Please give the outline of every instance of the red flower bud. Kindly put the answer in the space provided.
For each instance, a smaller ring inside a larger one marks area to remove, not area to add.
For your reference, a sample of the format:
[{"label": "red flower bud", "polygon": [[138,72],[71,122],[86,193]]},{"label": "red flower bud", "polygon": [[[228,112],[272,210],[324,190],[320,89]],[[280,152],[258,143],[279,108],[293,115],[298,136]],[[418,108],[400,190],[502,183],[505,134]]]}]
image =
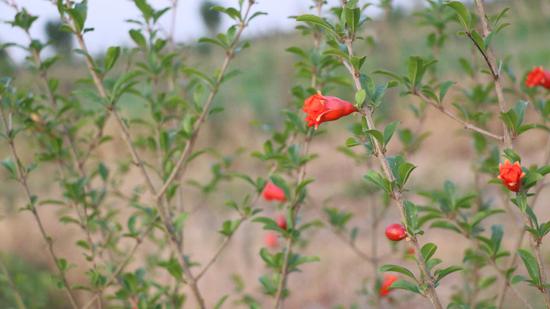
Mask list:
[{"label": "red flower bud", "polygon": [[276,233],[272,232],[268,232],[265,236],[264,238],[264,242],[267,247],[272,249],[276,249],[279,245],[278,235]]},{"label": "red flower bud", "polygon": [[314,94],[305,100],[303,110],[307,115],[305,119],[308,123],[308,126],[313,126],[317,129],[322,122],[333,121],[357,111],[357,108],[352,104],[339,98],[331,96],[325,96],[318,94]]},{"label": "red flower bud", "polygon": [[390,293],[392,284],[398,280],[398,277],[394,275],[390,274],[386,274],[382,283],[379,290],[379,294],[382,298]]},{"label": "red flower bud", "polygon": [[282,214],[278,216],[276,221],[278,226],[282,229],[285,230],[287,229],[287,224],[286,217]]},{"label": "red flower bud", "polygon": [[401,224],[396,224],[391,224],[386,227],[385,234],[388,239],[394,241],[399,241],[407,237],[407,233],[405,227]]},{"label": "red flower bud", "polygon": [[508,189],[514,192],[518,192],[521,186],[521,181],[525,174],[522,170],[520,165],[517,161],[513,164],[509,163],[511,162],[507,160],[503,164],[499,164],[499,175],[497,176]]},{"label": "red flower bud", "polygon": [[550,89],[550,73],[549,71],[545,71],[542,67],[537,67],[527,74],[526,82],[525,82],[527,87],[532,87],[541,86],[547,89]]},{"label": "red flower bud", "polygon": [[271,182],[269,182],[264,188],[263,192],[263,196],[266,201],[274,201],[285,202],[286,200],[285,192],[280,188]]}]

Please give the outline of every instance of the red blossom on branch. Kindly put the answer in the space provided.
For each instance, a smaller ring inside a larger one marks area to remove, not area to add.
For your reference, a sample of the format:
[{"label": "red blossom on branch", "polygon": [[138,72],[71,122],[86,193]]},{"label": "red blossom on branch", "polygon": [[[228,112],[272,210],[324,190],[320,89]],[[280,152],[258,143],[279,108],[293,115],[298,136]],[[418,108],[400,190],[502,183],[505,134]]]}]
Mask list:
[{"label": "red blossom on branch", "polygon": [[265,235],[264,240],[264,244],[269,248],[274,249],[278,248],[279,244],[279,241],[278,236],[276,233],[272,232],[269,232]]},{"label": "red blossom on branch", "polygon": [[269,182],[264,188],[262,195],[266,201],[274,201],[285,202],[286,200],[285,192],[280,188],[271,182]]},{"label": "red blossom on branch", "polygon": [[303,110],[307,115],[305,119],[310,127],[313,126],[317,129],[322,122],[333,121],[357,111],[357,108],[351,103],[334,96],[324,96],[320,94],[314,94],[305,100]]},{"label": "red blossom on branch", "polygon": [[532,71],[528,73],[527,77],[525,82],[527,87],[532,87],[541,86],[547,89],[550,89],[550,71],[546,71],[541,67],[535,67]]},{"label": "red blossom on branch", "polygon": [[276,222],[279,227],[284,230],[288,229],[287,228],[287,221],[285,216],[281,214],[281,215],[278,216]]},{"label": "red blossom on branch", "polygon": [[514,192],[518,192],[520,190],[522,177],[524,179],[525,174],[522,170],[520,165],[517,161],[512,164],[507,160],[503,163],[499,164],[499,175],[497,176],[508,189]]},{"label": "red blossom on branch", "polygon": [[392,289],[391,288],[392,284],[398,280],[398,277],[394,275],[390,274],[386,274],[382,283],[379,290],[379,294],[382,298],[383,297],[387,295],[391,292]]}]

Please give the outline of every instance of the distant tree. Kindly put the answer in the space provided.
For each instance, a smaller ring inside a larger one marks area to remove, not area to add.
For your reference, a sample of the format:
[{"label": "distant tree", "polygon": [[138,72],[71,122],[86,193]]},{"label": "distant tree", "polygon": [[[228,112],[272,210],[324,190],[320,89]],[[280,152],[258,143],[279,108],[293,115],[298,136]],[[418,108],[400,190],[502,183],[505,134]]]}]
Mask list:
[{"label": "distant tree", "polygon": [[73,44],[73,41],[71,33],[61,30],[62,22],[58,20],[51,20],[46,23],[45,27],[45,31],[49,42],[53,46],[57,53],[64,57],[70,57]]},{"label": "distant tree", "polygon": [[11,58],[9,54],[2,43],[0,41],[0,72],[4,72],[8,74],[12,73],[13,68]]},{"label": "distant tree", "polygon": [[393,0],[380,0],[379,6],[384,10],[384,14],[387,21],[388,20],[392,17],[393,5]]},{"label": "distant tree", "polygon": [[221,16],[220,12],[212,9],[212,7],[219,5],[213,1],[207,0],[201,3],[200,9],[200,13],[204,23],[208,30],[210,35],[216,34],[221,24]]}]

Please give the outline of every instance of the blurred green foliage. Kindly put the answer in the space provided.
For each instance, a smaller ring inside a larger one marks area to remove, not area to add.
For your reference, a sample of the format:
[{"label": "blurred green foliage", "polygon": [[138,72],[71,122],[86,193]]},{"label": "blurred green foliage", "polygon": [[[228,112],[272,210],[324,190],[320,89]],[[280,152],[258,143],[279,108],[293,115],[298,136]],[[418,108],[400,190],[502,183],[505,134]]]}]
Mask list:
[{"label": "blurred green foliage", "polygon": [[[235,59],[235,67],[241,76],[228,81],[224,88],[224,95],[217,98],[214,105],[223,107],[227,112],[213,117],[242,117],[247,114],[246,120],[254,118],[260,123],[274,123],[281,109],[292,104],[290,92],[291,86],[299,77],[294,75],[293,64],[295,56],[285,51],[288,46],[310,46],[313,44],[295,33],[274,33],[250,39],[255,41],[245,57]],[[423,18],[412,12],[400,12],[400,17],[388,20],[375,18],[360,35],[364,38],[356,43],[357,54],[369,54],[365,67],[367,71],[382,69],[401,73],[405,73],[408,56],[415,55],[427,58],[433,57],[433,50],[425,39],[434,29],[425,25]],[[540,8],[544,1],[538,0],[526,1],[498,1],[491,4],[490,11],[499,11],[506,7],[511,7],[507,20],[511,25],[493,40],[494,48],[500,52],[499,56],[521,71],[513,72],[520,80],[526,72],[535,66],[550,66],[550,45],[548,41],[548,31],[550,31],[550,13]],[[451,23],[450,35],[446,40],[446,46],[439,51],[437,69],[437,74],[446,80],[456,80],[463,73],[459,58],[471,59],[473,52],[470,42],[457,34],[461,29],[460,25]],[[224,55],[217,51],[206,52],[202,44],[183,45],[183,51],[187,56],[188,65],[213,69],[221,60]],[[83,63],[81,69],[75,69],[74,65],[60,66],[51,72],[64,83],[73,83],[86,74]],[[145,103],[132,96],[127,96],[122,99],[121,104],[129,107],[132,114],[141,114]],[[397,94],[390,93],[381,108],[385,111],[391,111],[391,106],[404,100]],[[353,100],[353,93],[339,93],[334,94],[349,100]],[[18,77],[18,83],[29,83],[31,79]],[[202,6],[213,5],[209,1]],[[474,62],[483,63],[477,57]],[[412,32],[411,25],[416,25]]]},{"label": "blurred green foliage", "polygon": [[[70,308],[63,295],[61,290],[56,287],[56,282],[52,274],[45,268],[24,260],[16,256],[2,254],[0,257],[1,262],[5,267],[8,273],[7,275],[3,269],[0,273],[0,308],[6,309],[17,308],[17,305],[14,291],[9,282],[11,281],[19,293],[26,307],[30,309],[41,308],[47,309],[54,308],[59,309]],[[5,277],[9,274],[9,278]]]}]

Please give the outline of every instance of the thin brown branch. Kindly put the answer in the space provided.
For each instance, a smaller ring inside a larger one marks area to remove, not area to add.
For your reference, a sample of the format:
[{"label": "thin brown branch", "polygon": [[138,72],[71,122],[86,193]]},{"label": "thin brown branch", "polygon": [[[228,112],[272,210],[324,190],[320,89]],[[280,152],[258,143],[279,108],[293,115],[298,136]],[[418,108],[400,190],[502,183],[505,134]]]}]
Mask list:
[{"label": "thin brown branch", "polygon": [[[513,253],[506,267],[508,269],[512,268],[517,262],[518,256],[514,253],[520,248],[522,243],[525,236],[526,231],[523,227],[517,238],[511,251]],[[538,199],[545,185],[541,179],[535,188],[535,192],[531,201],[531,205],[532,209],[536,209]],[[501,286],[499,290],[497,301],[497,308],[501,308],[504,302],[505,296],[508,285],[505,281]],[[546,143],[546,151],[544,157],[543,164],[545,165],[550,164],[550,136],[549,136]]]},{"label": "thin brown branch", "polygon": [[[294,242],[292,236],[289,236],[286,241],[285,246],[285,253],[283,261],[283,266],[281,271],[281,275],[275,296],[275,300],[274,309],[278,309],[282,308],[283,304],[283,293],[285,288],[286,288],[289,270],[289,261],[292,254],[292,249]],[[302,204],[298,200],[297,196],[293,202],[287,204],[287,209],[291,209],[292,222],[295,222],[296,217],[300,209]],[[303,154],[304,156],[308,154],[310,145],[314,134],[314,130],[310,129],[307,135],[303,144]],[[306,168],[307,164],[304,163],[300,168],[298,172],[297,185],[298,185],[304,181],[306,174]]]},{"label": "thin brown branch", "polygon": [[465,129],[474,131],[486,136],[497,140],[501,142],[504,142],[504,137],[493,133],[479,127],[460,118],[442,105],[429,98],[421,92],[417,91],[414,94],[433,107],[439,111],[460,124]]},{"label": "thin brown branch", "polygon": [[[435,288],[434,280],[430,273],[429,269],[421,253],[421,248],[418,240],[414,235],[410,235],[410,240],[414,247],[417,262],[427,287],[426,295],[435,309],[442,309],[443,307]],[[375,154],[384,173],[391,183],[395,180],[382,147],[376,139],[373,139]],[[403,222],[406,222],[405,207],[402,195],[400,191],[394,190],[391,194],[392,199],[396,202]],[[352,77],[357,91],[361,90],[362,86],[360,80],[360,74],[346,61],[344,61],[345,65]],[[373,111],[369,109],[362,110],[362,114],[367,124],[368,129],[376,129],[372,116]],[[351,39],[346,39],[345,41],[349,56],[352,57],[354,54]]]},{"label": "thin brown branch", "polygon": [[[506,103],[504,97],[503,89],[496,64],[496,58],[493,51],[489,46],[485,49],[481,48],[476,42],[474,42],[476,46],[482,53],[486,62],[492,73],[493,77],[498,104],[501,112],[506,112]],[[535,257],[539,266],[539,274],[543,282],[541,289],[544,297],[547,308],[550,308],[550,296],[545,286],[546,282],[546,273],[540,250],[540,244],[538,240],[533,237],[531,243],[531,248],[535,253]],[[490,30],[487,16],[485,10],[483,0],[475,0],[475,6],[481,23],[483,39],[485,38],[490,34]],[[503,120],[502,124],[504,132],[504,147],[512,149],[513,147],[512,141],[511,139],[512,135]],[[526,213],[522,212],[522,215],[527,226],[533,225]],[[499,294],[499,302],[501,302],[504,296],[503,294]],[[506,288],[506,283],[501,290],[502,293]],[[517,249],[510,254],[516,255]],[[521,245],[521,239],[517,242]]]},{"label": "thin brown branch", "polygon": [[235,50],[242,34],[247,25],[247,21],[251,8],[254,3],[252,0],[247,7],[244,17],[240,24],[234,39],[227,51],[223,62],[211,91],[202,108],[202,111],[194,125],[190,138],[189,138],[172,171],[156,195],[157,199],[161,198],[176,179],[184,173],[195,145],[199,132],[210,111],[210,108],[217,94],[222,83],[229,65],[235,54]]},{"label": "thin brown branch", "polygon": [[[195,297],[200,308],[202,309],[206,308],[203,298],[197,285],[184,254],[179,250],[180,246],[180,241],[175,232],[168,214],[163,205],[162,198],[156,198],[155,203],[158,213],[162,221],[164,229],[167,234],[171,250],[175,253],[187,279],[187,281]],[[156,196],[157,192],[147,171],[144,162],[134,146],[127,126],[116,109],[111,108],[109,112],[114,116],[117,123],[134,162],[138,167],[146,182],[148,188],[151,193]],[[77,31],[73,21],[71,19],[73,29],[80,48],[86,53],[85,61],[91,76],[98,92],[103,99],[108,100],[107,92],[103,84],[101,76],[96,72],[93,60],[89,55],[82,33]]]},{"label": "thin brown branch", "polygon": [[[492,74],[499,108],[501,113],[507,112],[507,105],[504,96],[503,87],[501,82],[499,70],[496,64],[496,58],[493,50],[489,47],[483,49],[472,39],[474,43],[483,56]],[[487,17],[485,11],[483,0],[475,0],[475,4],[482,27],[482,35],[484,39],[490,34],[490,30]],[[502,124],[504,135],[504,146],[507,148],[513,148],[512,139],[512,134],[504,122]]]},{"label": "thin brown branch", "polygon": [[[136,252],[138,248],[143,242],[143,241],[147,236],[153,229],[154,225],[152,222],[144,231],[143,233],[136,238],[136,241],[128,253],[118,265],[115,270],[107,280],[103,286],[102,291],[111,285],[118,277],[129,263]],[[91,298],[81,309],[86,309],[92,306],[95,301],[99,300],[101,293],[98,293]]]},{"label": "thin brown branch", "polygon": [[22,162],[16,148],[15,143],[11,135],[12,128],[11,125],[10,115],[7,115],[4,109],[0,107],[0,112],[6,135],[8,138],[8,143],[10,151],[14,159],[19,183],[22,185],[29,203],[28,207],[32,214],[39,228],[40,233],[45,242],[46,242],[49,254],[53,261],[57,269],[67,295],[71,304],[74,309],[78,309],[78,305],[72,289],[68,281],[65,273],[61,265],[60,260],[55,252],[52,239],[46,231],[41,218],[35,205],[36,201],[35,197],[31,192],[30,188],[27,181],[27,176],[28,174],[25,167]]}]

